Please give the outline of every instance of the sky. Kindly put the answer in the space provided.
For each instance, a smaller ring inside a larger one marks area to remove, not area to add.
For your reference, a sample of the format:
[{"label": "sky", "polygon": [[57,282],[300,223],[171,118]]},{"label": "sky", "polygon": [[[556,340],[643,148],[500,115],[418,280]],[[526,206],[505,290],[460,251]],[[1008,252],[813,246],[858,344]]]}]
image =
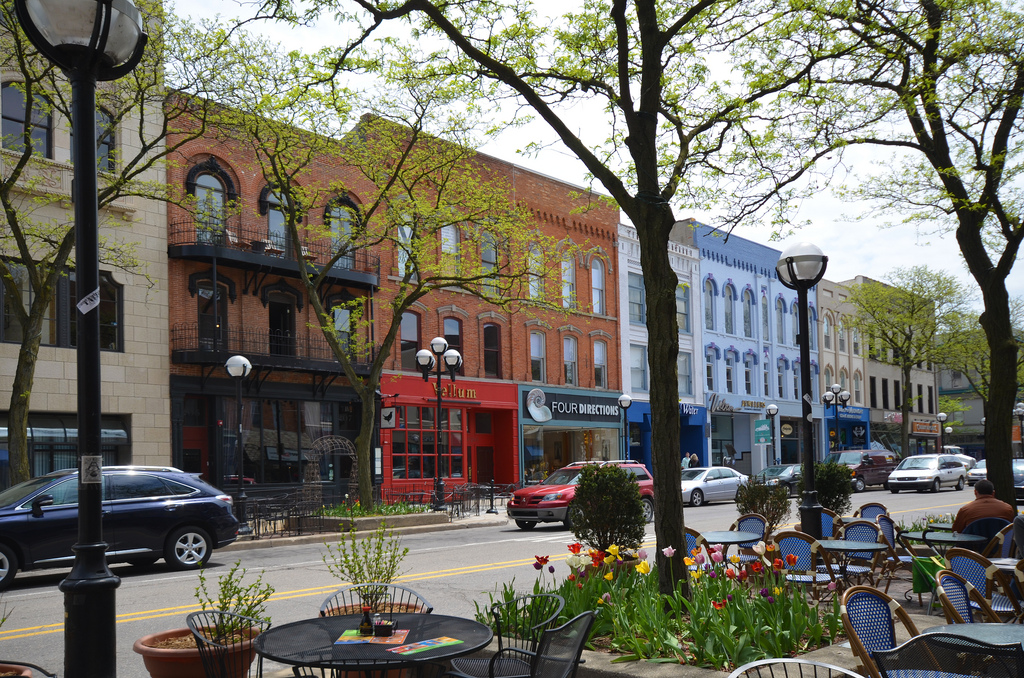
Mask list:
[{"label": "sky", "polygon": [[[737,227],[735,234],[783,251],[790,245],[805,241],[815,243],[829,258],[825,278],[836,282],[852,279],[859,274],[883,281],[894,268],[922,265],[954,275],[964,283],[971,294],[978,300],[977,287],[960,257],[953,233],[938,235],[920,232],[912,226],[883,227],[882,220],[873,216],[875,209],[870,203],[844,202],[825,191],[815,199],[804,202],[793,216],[795,222],[809,221],[811,225],[798,230],[781,239],[773,240],[770,226],[753,224]],[[478,150],[550,177],[587,187],[586,172],[581,162],[560,144],[545,123],[538,122],[504,134]],[[293,29],[265,23],[264,34],[280,42],[288,49],[309,49],[332,44],[337,40],[337,27]],[[249,15],[252,9],[236,0],[171,0],[178,14],[194,18],[219,16],[229,18]],[[1010,296],[1024,298],[1024,265],[1018,264],[1007,281]],[[546,148],[534,157],[519,153],[525,139],[541,143]],[[693,218],[714,226],[714,214],[676,211],[678,219]],[[871,158],[866,158],[864,164],[869,166]],[[981,308],[979,299],[975,305]]]}]

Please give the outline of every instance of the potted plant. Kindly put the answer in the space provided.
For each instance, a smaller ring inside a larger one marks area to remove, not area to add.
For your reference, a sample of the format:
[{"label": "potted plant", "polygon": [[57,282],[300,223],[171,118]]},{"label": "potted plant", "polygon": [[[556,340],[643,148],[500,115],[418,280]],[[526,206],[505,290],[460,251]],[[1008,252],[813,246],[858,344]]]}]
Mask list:
[{"label": "potted plant", "polygon": [[[230,612],[247,617],[269,621],[266,612],[267,601],[274,592],[273,587],[262,580],[263,571],[250,583],[243,582],[247,572],[237,560],[229,571],[218,579],[218,590],[215,598],[208,589],[205,570],[199,571],[199,584],[195,590],[195,595],[201,609]],[[134,643],[133,650],[143,656],[144,663],[152,678],[182,678],[205,675],[198,649],[190,629],[185,627],[160,632],[142,637]],[[252,660],[251,637],[239,644],[241,651],[247,653]],[[228,630],[223,631],[215,635],[228,636]]]}]

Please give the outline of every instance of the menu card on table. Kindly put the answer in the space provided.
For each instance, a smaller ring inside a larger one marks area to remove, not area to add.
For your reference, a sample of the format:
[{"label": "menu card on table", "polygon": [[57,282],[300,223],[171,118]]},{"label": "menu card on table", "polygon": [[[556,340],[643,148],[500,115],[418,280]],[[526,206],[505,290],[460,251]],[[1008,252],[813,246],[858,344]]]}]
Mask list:
[{"label": "menu card on table", "polygon": [[463,641],[449,637],[440,637],[438,638],[426,640],[394,648],[390,648],[388,651],[403,655],[407,655],[432,649],[439,647],[463,643]]},{"label": "menu card on table", "polygon": [[378,644],[399,645],[404,642],[410,630],[394,630],[392,636],[373,636],[361,635],[358,630],[353,629],[344,631],[341,637],[335,641],[335,644],[343,645],[350,644],[362,644],[369,643]]}]

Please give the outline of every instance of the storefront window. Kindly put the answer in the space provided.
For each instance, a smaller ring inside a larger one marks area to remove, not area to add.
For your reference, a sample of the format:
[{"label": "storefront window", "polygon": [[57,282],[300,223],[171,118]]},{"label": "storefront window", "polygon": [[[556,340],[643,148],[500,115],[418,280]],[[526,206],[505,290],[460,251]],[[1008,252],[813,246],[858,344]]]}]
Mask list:
[{"label": "storefront window", "polygon": [[[398,479],[434,478],[437,458],[435,418],[435,407],[404,406],[399,408],[398,428],[392,435],[392,477]],[[443,407],[441,411],[441,477],[463,478],[464,430],[464,415],[462,409]]]},{"label": "storefront window", "polygon": [[524,427],[523,440],[523,461],[524,477],[527,482],[537,482],[552,472],[573,462],[580,461],[601,461],[619,459],[621,443],[619,428],[596,428],[586,429],[543,427]]}]

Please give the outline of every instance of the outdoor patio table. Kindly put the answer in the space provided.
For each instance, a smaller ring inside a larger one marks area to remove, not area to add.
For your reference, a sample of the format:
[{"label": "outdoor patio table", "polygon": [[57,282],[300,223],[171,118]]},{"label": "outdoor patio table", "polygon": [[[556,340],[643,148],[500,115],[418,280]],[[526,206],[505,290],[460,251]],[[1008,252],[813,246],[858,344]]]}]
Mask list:
[{"label": "outdoor patio table", "polygon": [[709,531],[700,533],[706,545],[722,544],[723,548],[723,555],[727,555],[728,550],[730,545],[761,541],[761,536],[755,533],[742,531],[724,530],[726,531]]},{"label": "outdoor patio table", "polygon": [[1024,643],[1024,625],[1018,624],[984,623],[971,623],[969,624],[946,624],[924,629],[921,633],[943,633],[955,635],[993,644]]},{"label": "outdoor patio table", "polygon": [[819,540],[819,544],[829,553],[830,558],[838,562],[841,577],[845,585],[849,584],[847,576],[847,569],[850,561],[859,553],[876,553],[888,550],[888,545],[883,543],[841,539],[839,540]]},{"label": "outdoor patio table", "polygon": [[1019,561],[1017,558],[1008,557],[1006,558],[991,558],[990,562],[1004,572],[1013,573]]},{"label": "outdoor patio table", "polygon": [[923,531],[902,532],[900,536],[904,539],[911,541],[923,542],[943,556],[949,548],[954,546],[966,548],[979,545],[988,541],[984,536],[940,531],[927,530]]},{"label": "outdoor patio table", "polygon": [[949,522],[937,522],[935,523],[929,523],[927,529],[932,530],[936,530],[952,532],[953,528],[953,523]]},{"label": "outdoor patio table", "polygon": [[289,665],[325,669],[341,669],[347,671],[365,671],[416,666],[417,662],[434,662],[473,653],[487,645],[492,639],[492,631],[488,626],[470,619],[436,614],[401,613],[387,616],[394,622],[395,631],[408,630],[408,636],[402,641],[401,646],[444,637],[462,641],[456,644],[442,645],[411,654],[401,654],[390,651],[399,646],[373,643],[349,644],[335,643],[344,632],[358,629],[362,615],[331,616],[308,619],[272,627],[256,638],[252,644],[261,661],[266,659]]}]

